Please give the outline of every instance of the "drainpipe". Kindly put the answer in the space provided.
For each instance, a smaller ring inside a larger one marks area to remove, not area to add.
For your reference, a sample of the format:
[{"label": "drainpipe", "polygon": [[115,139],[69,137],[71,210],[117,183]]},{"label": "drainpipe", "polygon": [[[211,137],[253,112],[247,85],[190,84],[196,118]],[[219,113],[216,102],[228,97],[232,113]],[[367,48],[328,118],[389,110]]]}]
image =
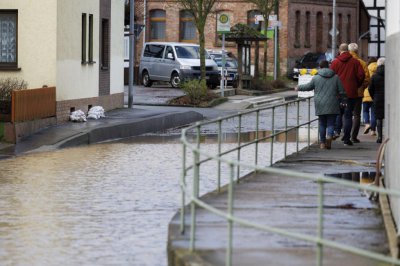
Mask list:
[{"label": "drainpipe", "polygon": [[135,51],[134,46],[134,37],[135,39],[134,30],[134,0],[130,0],[130,18],[129,37],[129,41],[130,39],[129,46],[129,81],[128,102],[128,108],[132,108],[133,106],[133,91],[134,71],[134,55]]},{"label": "drainpipe", "polygon": [[147,28],[146,30],[147,14],[147,0],[144,0],[144,14],[143,23],[144,27],[143,32],[143,48],[144,46],[144,45],[146,41],[146,34]]},{"label": "drainpipe", "polygon": [[332,55],[333,59],[335,58],[336,54],[336,0],[333,0],[333,4],[332,19],[332,51]]}]

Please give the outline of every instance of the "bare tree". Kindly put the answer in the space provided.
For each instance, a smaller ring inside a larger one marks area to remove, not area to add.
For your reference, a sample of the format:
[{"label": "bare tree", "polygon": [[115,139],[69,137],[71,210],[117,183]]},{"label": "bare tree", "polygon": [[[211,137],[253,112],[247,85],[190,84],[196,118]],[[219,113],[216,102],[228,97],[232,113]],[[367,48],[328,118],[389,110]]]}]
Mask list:
[{"label": "bare tree", "polygon": [[206,70],[205,67],[205,36],[204,34],[207,17],[210,15],[217,0],[176,0],[176,2],[180,4],[182,8],[189,12],[189,13],[193,15],[195,24],[199,35],[200,55],[201,79],[205,79]]},{"label": "bare tree", "polygon": [[[255,4],[257,8],[261,13],[263,15],[264,21],[264,30],[265,34],[267,33],[269,16],[272,12],[274,9],[277,4],[278,6],[278,1],[276,0],[246,0],[249,2]],[[267,75],[267,57],[268,41],[264,41],[264,57],[263,68],[264,77],[268,76]]]}]

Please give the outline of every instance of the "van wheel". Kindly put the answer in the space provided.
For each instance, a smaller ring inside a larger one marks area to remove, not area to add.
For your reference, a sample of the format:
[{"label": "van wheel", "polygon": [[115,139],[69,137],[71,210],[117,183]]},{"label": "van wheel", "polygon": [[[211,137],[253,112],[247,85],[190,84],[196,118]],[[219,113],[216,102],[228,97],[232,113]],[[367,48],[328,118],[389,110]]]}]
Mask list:
[{"label": "van wheel", "polygon": [[170,83],[173,88],[178,88],[180,85],[180,78],[178,73],[174,72],[173,74],[172,72]]},{"label": "van wheel", "polygon": [[152,80],[151,82],[150,77],[147,71],[144,71],[142,75],[142,84],[146,87],[151,87],[152,85]]}]

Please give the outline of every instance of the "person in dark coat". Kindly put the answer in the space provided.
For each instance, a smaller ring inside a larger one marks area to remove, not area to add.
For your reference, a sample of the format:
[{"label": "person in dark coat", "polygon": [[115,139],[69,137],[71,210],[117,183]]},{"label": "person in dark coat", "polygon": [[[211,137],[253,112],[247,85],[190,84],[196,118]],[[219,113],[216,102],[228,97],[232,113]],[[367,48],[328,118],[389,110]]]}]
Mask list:
[{"label": "person in dark coat", "polygon": [[368,89],[371,96],[373,100],[377,129],[378,137],[376,143],[382,143],[383,133],[383,127],[384,111],[385,107],[384,106],[384,100],[385,96],[384,92],[385,84],[385,77],[384,73],[385,71],[384,62],[384,58],[380,58],[377,63],[378,65],[377,69],[374,75],[372,76],[371,83]]},{"label": "person in dark coat", "polygon": [[317,75],[315,75],[309,83],[296,87],[295,90],[302,91],[309,91],[314,90],[315,112],[319,119],[319,123],[320,145],[321,149],[330,149],[333,136],[336,117],[340,112],[339,105],[341,98],[345,98],[346,94],[343,85],[339,78],[334,72],[333,70],[329,69],[329,65],[328,61],[321,61],[319,65],[320,68]]},{"label": "person in dark coat", "polygon": [[[342,139],[345,145],[353,145],[353,143],[350,139],[352,124],[353,112],[356,101],[358,97],[358,88],[363,84],[365,76],[364,70],[359,61],[352,56],[348,51],[348,45],[344,43],[339,46],[339,50],[340,54],[331,64],[331,68],[339,77],[342,83],[346,93],[348,99],[345,107],[344,114],[344,135]],[[338,116],[337,123],[340,123],[342,118]]]}]

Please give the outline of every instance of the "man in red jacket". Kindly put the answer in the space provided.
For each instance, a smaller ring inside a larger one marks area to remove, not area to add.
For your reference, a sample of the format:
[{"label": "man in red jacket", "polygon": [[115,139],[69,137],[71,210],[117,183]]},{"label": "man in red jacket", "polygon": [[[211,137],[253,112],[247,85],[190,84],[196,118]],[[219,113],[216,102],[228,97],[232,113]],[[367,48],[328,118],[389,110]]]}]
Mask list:
[{"label": "man in red jacket", "polygon": [[353,145],[353,143],[350,139],[350,135],[352,127],[352,117],[355,103],[358,96],[358,89],[363,83],[365,77],[365,73],[359,61],[352,56],[348,51],[348,44],[341,44],[339,47],[339,51],[340,55],[336,57],[333,61],[331,65],[331,69],[338,75],[343,85],[346,92],[347,98],[348,98],[344,113],[344,135],[342,139],[345,145]]}]

